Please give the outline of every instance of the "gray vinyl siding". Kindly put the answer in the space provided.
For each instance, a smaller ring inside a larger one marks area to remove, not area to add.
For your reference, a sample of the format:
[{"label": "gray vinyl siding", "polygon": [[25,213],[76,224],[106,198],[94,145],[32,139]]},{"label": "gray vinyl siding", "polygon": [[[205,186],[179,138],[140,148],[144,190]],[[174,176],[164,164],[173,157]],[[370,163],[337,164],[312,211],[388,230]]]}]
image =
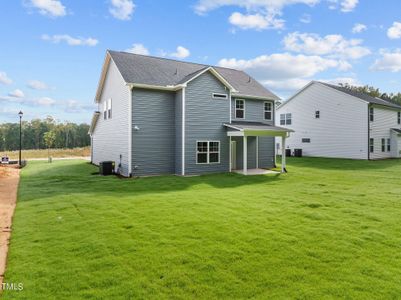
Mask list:
[{"label": "gray vinyl siding", "polygon": [[[258,146],[258,168],[270,168],[274,167],[274,137],[259,137]],[[256,137],[248,136],[247,141],[248,146],[247,151],[248,158],[247,161],[247,168],[249,169],[256,168]],[[243,137],[232,137],[232,141],[236,141],[236,156],[236,163],[237,169],[243,169]]]},{"label": "gray vinyl siding", "polygon": [[[167,174],[175,174],[175,93],[171,92],[139,89],[134,89],[132,93],[133,109],[132,114],[132,170],[133,176],[137,176]],[[139,127],[138,131],[134,130],[135,126]]]},{"label": "gray vinyl siding", "polygon": [[176,92],[175,99],[175,174],[180,175],[182,174],[182,90],[180,90]]},{"label": "gray vinyl siding", "polygon": [[[98,110],[101,112],[92,136],[92,162],[97,165],[102,161],[114,161],[117,169],[120,162],[121,164],[121,172],[124,176],[128,176],[128,159],[129,123],[128,116],[130,92],[116,66],[111,59],[106,76]],[[112,119],[103,120],[103,103],[110,98],[112,99]]]},{"label": "gray vinyl siding", "polygon": [[274,167],[275,145],[275,138],[273,137],[259,137],[258,145],[259,151],[258,159],[259,161],[259,168],[270,168]]},{"label": "gray vinyl siding", "polygon": [[[231,102],[232,108],[232,120],[237,121],[238,121],[261,122],[269,124],[274,124],[274,102],[270,101],[272,104],[272,120],[270,121],[264,119],[264,102],[267,102],[263,100],[260,100],[250,99],[235,97],[234,96]],[[235,101],[236,99],[240,99],[245,100],[245,118],[243,119],[236,119],[235,116]]]},{"label": "gray vinyl siding", "polygon": [[[203,74],[189,83],[186,89],[185,104],[186,111],[185,112],[186,125],[185,132],[186,137],[185,142],[185,175],[219,172],[227,172],[229,169],[229,139],[225,128],[222,123],[229,122],[229,99],[212,99],[212,93],[228,93],[224,85],[214,77],[211,73],[208,72]],[[216,164],[196,164],[196,142],[199,141],[220,141],[220,163]]]}]

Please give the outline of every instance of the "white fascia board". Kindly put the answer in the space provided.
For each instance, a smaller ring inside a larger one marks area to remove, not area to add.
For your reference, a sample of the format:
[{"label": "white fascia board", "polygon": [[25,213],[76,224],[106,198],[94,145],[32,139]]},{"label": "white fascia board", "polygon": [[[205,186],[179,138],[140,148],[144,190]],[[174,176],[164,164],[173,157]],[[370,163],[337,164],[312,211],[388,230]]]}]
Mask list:
[{"label": "white fascia board", "polygon": [[95,98],[95,103],[99,103],[103,89],[103,87],[108,69],[110,64],[111,57],[108,51],[107,50],[106,54],[102,68],[101,75],[99,79],[98,85]]},{"label": "white fascia board", "polygon": [[100,115],[100,112],[96,111],[97,112],[94,112],[91,122],[90,128],[89,129],[88,134],[92,136],[93,133],[97,123],[97,121]]},{"label": "white fascia board", "polygon": [[271,102],[280,101],[271,98],[259,96],[249,95],[237,93],[233,93],[232,95],[233,99],[234,97],[237,98],[241,97],[242,98],[252,99],[264,101],[273,101]]},{"label": "white fascia board", "polygon": [[222,76],[212,67],[208,67],[201,72],[197,74],[188,80],[184,83],[186,85],[193,80],[205,73],[209,71],[224,85],[232,92],[237,92],[233,86]]}]

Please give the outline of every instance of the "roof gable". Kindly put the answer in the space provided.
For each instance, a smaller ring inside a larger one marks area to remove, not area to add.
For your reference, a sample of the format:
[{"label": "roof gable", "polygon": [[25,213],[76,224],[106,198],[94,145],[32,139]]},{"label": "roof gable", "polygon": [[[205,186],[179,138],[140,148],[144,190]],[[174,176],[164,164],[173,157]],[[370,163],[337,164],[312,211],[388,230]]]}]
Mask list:
[{"label": "roof gable", "polygon": [[335,85],[317,81],[312,81],[298,91],[292,96],[287,100],[279,106],[279,109],[286,105],[288,103],[301,93],[312,85],[315,84],[323,85],[324,86],[346,94],[355,98],[357,98],[355,100],[363,101],[367,103],[379,105],[397,109],[401,109],[401,106],[398,105],[382,99],[373,97],[359,92],[353,91],[347,88]]},{"label": "roof gable", "polygon": [[173,90],[203,73],[203,72],[210,71],[225,85],[231,89],[233,93],[240,95],[246,95],[258,98],[274,100],[279,100],[281,99],[268,90],[254,79],[244,72],[232,69],[186,62],[163,58],[113,51],[109,50],[107,53],[116,65],[126,83],[147,86],[154,86],[162,88],[170,88]]}]

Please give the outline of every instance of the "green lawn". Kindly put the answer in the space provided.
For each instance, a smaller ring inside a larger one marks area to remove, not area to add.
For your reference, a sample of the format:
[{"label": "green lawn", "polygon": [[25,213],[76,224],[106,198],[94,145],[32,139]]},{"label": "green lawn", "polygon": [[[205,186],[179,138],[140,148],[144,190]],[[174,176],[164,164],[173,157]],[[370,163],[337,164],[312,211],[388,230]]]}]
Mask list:
[{"label": "green lawn", "polygon": [[93,175],[97,168],[83,161],[31,162],[22,172],[18,206],[15,214],[6,282],[24,283],[24,291],[5,291],[3,299],[162,299],[166,298],[183,299],[225,299],[251,298],[268,299],[401,299],[401,160],[359,161],[303,158],[288,160],[288,175],[245,176],[230,174],[223,174],[184,178],[172,176],[135,179],[123,179]]}]

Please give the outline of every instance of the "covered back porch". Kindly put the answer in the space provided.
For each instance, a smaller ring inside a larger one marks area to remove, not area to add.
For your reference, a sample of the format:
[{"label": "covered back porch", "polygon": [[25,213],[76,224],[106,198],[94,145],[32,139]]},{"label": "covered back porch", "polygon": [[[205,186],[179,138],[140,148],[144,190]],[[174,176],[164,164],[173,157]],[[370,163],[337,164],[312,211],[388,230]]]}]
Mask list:
[{"label": "covered back porch", "polygon": [[[281,137],[283,145],[285,145],[286,139],[292,130],[263,123],[255,122],[232,122],[223,124],[227,129],[227,135],[231,141],[229,142],[230,162],[229,170],[246,175],[267,174],[269,171],[265,169],[274,167],[276,160],[275,145],[275,137]],[[281,172],[286,172],[286,159],[285,154],[282,157]],[[271,160],[268,165],[267,160]]]}]

